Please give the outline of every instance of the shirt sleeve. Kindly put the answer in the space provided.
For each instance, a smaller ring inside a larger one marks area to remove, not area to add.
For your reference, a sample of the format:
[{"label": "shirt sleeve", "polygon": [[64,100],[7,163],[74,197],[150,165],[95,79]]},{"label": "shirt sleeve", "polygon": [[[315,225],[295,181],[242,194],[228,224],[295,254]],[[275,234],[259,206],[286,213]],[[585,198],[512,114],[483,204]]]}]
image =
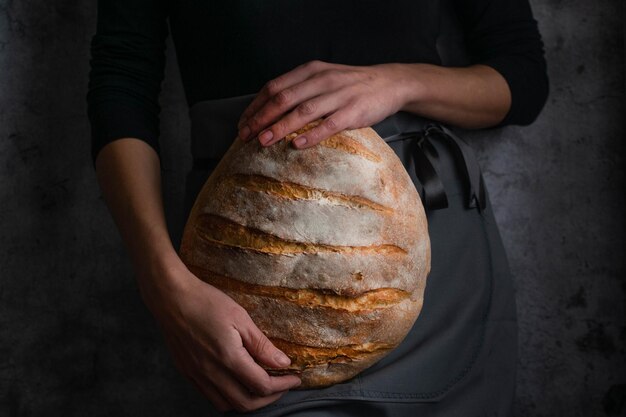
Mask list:
[{"label": "shirt sleeve", "polygon": [[536,119],[546,102],[549,91],[546,62],[544,55],[544,45],[528,0],[454,0],[462,23],[469,55],[472,63],[490,66],[502,75],[510,88],[512,100],[510,111],[498,125],[529,125]]},{"label": "shirt sleeve", "polygon": [[159,115],[160,109],[158,101],[165,64],[165,40],[168,36],[166,7],[161,0],[98,0],[98,20],[96,32],[91,41],[91,54],[89,79],[87,97],[87,111],[91,126],[91,156],[94,164],[99,151],[107,144],[117,139],[128,137],[136,138],[146,142],[160,155],[158,140],[159,132]]}]

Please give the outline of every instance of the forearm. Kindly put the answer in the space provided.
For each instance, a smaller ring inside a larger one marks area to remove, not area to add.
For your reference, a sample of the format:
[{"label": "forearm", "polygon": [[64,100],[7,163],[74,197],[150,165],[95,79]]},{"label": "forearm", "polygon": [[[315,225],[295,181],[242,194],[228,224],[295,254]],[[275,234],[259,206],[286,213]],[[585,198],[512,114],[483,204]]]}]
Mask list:
[{"label": "forearm", "polygon": [[109,143],[100,151],[96,160],[96,174],[104,197],[112,216],[129,251],[138,276],[160,277],[161,282],[152,283],[161,286],[171,285],[170,279],[177,275],[162,273],[180,266],[181,262],[171,242],[166,225],[161,194],[161,181],[159,161],[157,154],[149,145],[139,139],[125,138]]},{"label": "forearm", "polygon": [[476,65],[459,68],[444,67],[426,64],[399,64],[399,70],[403,73],[401,85],[402,106],[401,110],[409,112],[464,128],[472,129],[490,127],[496,125],[505,117],[511,106],[511,92],[505,79],[493,68],[483,65]]},{"label": "forearm", "polygon": [[126,138],[116,140],[103,147],[96,160],[96,173],[106,202],[133,259],[142,296],[159,323],[177,368],[222,411],[235,408],[241,411],[259,408],[277,400],[285,391],[300,384],[300,379],[292,375],[277,377],[269,376],[260,364],[274,368],[286,367],[290,361],[256,326],[245,310],[224,293],[194,276],[184,265],[173,247],[167,231],[162,201],[159,159],[153,148],[142,140]]},{"label": "forearm", "polygon": [[344,129],[353,129],[370,126],[399,111],[406,111],[464,128],[482,128],[496,125],[503,120],[511,107],[511,94],[507,81],[493,68],[483,65],[476,65],[464,68],[451,68],[425,64],[388,63],[369,66],[353,66],[316,61],[310,61],[268,82],[260,91],[243,113],[238,124],[238,136],[244,141],[257,137],[263,146],[269,146],[310,122],[323,118],[323,122],[294,138],[292,142],[298,149],[312,146]]}]

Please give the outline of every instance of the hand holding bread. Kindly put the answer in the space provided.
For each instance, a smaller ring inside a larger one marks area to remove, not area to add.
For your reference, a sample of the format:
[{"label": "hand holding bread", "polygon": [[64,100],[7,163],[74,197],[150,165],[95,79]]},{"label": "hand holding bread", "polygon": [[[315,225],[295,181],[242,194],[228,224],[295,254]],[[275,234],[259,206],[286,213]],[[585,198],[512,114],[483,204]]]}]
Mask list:
[{"label": "hand holding bread", "polygon": [[399,111],[407,99],[407,89],[403,80],[408,76],[405,65],[395,63],[366,66],[352,66],[316,61],[310,61],[270,81],[265,85],[242,115],[238,126],[240,139],[247,140],[257,137],[263,146],[268,146],[278,141],[290,133],[313,121],[324,117],[323,121],[316,128],[299,135],[293,140],[293,144],[300,149],[316,145],[323,140],[345,129],[354,129],[370,126]]},{"label": "hand holding bread", "polygon": [[270,376],[259,364],[273,368],[281,368],[289,365],[289,358],[274,346],[252,321],[246,311],[223,292],[197,278],[183,266],[177,270],[168,272],[176,275],[176,280],[184,284],[166,292],[146,288],[146,280],[142,288],[142,296],[159,323],[167,345],[178,370],[221,411],[234,409],[241,412],[257,409],[275,401],[286,391],[301,384],[297,376]]}]

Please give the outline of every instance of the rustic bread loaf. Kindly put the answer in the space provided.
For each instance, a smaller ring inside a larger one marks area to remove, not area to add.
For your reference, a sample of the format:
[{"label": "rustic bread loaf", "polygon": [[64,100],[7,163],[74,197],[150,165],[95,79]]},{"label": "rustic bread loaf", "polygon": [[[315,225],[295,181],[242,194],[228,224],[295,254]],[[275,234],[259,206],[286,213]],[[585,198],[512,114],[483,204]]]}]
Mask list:
[{"label": "rustic bread loaf", "polygon": [[[425,214],[418,194],[407,172],[393,150],[370,128],[343,131],[308,149],[298,150],[289,144],[295,133],[269,147],[263,147],[255,140],[247,142],[235,140],[204,185],[193,207],[184,231],[180,252],[182,260],[199,278],[221,289],[247,310],[255,323],[293,362],[286,370],[267,369],[272,374],[296,373],[302,378],[301,388],[322,387],[346,380],[375,363],[400,343],[414,323],[421,309],[427,274],[430,269],[430,245]],[[304,127],[298,133],[313,127],[314,123]]]}]

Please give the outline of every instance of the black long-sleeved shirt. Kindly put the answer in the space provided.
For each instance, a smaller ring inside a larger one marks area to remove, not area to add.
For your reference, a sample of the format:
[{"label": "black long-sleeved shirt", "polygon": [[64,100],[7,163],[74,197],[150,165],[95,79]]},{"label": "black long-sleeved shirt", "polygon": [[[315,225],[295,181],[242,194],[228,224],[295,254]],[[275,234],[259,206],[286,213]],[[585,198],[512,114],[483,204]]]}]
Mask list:
[{"label": "black long-sleeved shirt", "polygon": [[489,65],[503,75],[511,91],[512,107],[500,125],[529,124],[536,118],[547,98],[548,85],[542,40],[527,0],[215,0],[100,0],[98,6],[98,26],[91,45],[92,60],[87,99],[92,131],[92,160],[104,145],[118,138],[132,137],[144,140],[158,151],[159,111],[158,97],[164,70],[166,36],[172,35],[187,100],[190,106],[199,101],[255,93],[269,80],[303,63],[314,59],[351,65],[370,65],[388,62],[425,63],[448,65],[442,45],[455,36],[450,36],[447,10],[453,10],[455,26],[462,35],[461,47],[466,53],[467,63]]}]

